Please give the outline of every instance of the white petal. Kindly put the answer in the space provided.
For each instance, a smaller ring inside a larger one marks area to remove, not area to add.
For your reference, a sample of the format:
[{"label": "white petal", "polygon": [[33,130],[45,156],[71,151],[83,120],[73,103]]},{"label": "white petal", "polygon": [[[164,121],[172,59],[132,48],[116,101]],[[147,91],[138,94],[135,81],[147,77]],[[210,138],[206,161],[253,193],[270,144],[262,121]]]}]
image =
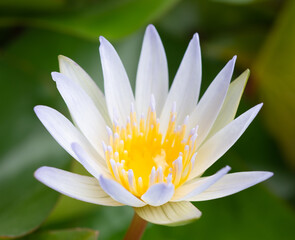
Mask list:
[{"label": "white petal", "polygon": [[169,201],[172,197],[174,193],[174,186],[172,183],[168,184],[164,183],[160,183],[153,185],[142,195],[141,199],[151,206],[159,206],[164,204]]},{"label": "white petal", "polygon": [[215,135],[205,142],[199,150],[197,155],[196,160],[195,166],[189,178],[191,179],[198,176],[202,174],[214,163],[236,142],[246,129],[255,117],[261,108],[262,107],[262,103],[257,105],[241,115],[237,118],[231,122],[218,132]]},{"label": "white petal", "polygon": [[101,44],[99,49],[101,58],[101,61],[104,79],[104,84],[105,94],[108,110],[112,120],[114,120],[114,112],[118,113],[119,120],[121,124],[125,122],[130,113],[130,109],[131,103],[134,103],[134,97],[132,91],[127,74],[123,65],[116,51],[112,45],[104,38],[100,36],[100,42]]},{"label": "white petal", "polygon": [[226,175],[221,179],[209,188],[200,194],[196,196],[189,199],[189,201],[202,201],[214,199],[224,197],[241,191],[252,186],[261,182],[273,176],[273,172],[265,172],[253,171],[251,172],[243,172],[228,174]]},{"label": "white petal", "polygon": [[197,104],[200,90],[202,70],[201,69],[201,53],[198,34],[195,34],[192,40],[191,40],[178,70],[171,87],[166,101],[163,110],[161,114],[160,123],[161,132],[165,133],[169,122],[170,116],[170,112],[172,108],[174,102],[176,102],[177,121],[176,124],[182,123],[183,119],[192,112],[196,105]]},{"label": "white petal", "polygon": [[60,72],[65,75],[70,79],[77,83],[87,94],[92,100],[103,117],[107,123],[110,123],[110,119],[108,113],[105,98],[103,94],[96,84],[88,74],[75,62],[71,59],[67,57],[61,55],[60,54],[58,58],[59,60],[59,64]]},{"label": "white petal", "polygon": [[44,166],[36,170],[34,175],[38,180],[46,185],[51,188],[63,194],[76,199],[87,202],[101,205],[112,206],[121,206],[122,204],[114,200],[105,193],[98,183],[97,179],[91,177],[79,175],[58,169]]},{"label": "white petal", "polygon": [[102,158],[99,159],[94,157],[91,153],[86,151],[79,143],[74,142],[74,143],[71,144],[71,147],[73,151],[76,155],[80,162],[88,172],[98,179],[101,174],[105,175],[110,176],[109,171],[106,166],[105,162],[106,161]]},{"label": "white petal", "polygon": [[213,175],[208,177],[192,179],[192,180],[179,187],[176,191],[174,196],[173,197],[172,201],[182,201],[186,200],[191,201],[188,199],[190,199],[201,193],[207,189],[214,184],[230,171],[231,168],[228,165]]},{"label": "white petal", "polygon": [[247,70],[243,73],[236,79],[230,84],[225,100],[217,118],[210,132],[207,137],[207,139],[214,135],[217,132],[233,120],[236,114],[242,94],[244,90],[247,81],[249,77],[250,72],[251,71]]},{"label": "white petal", "polygon": [[168,92],[168,70],[167,61],[164,48],[158,33],[153,25],[149,25],[146,30],[143,42],[139,63],[137,72],[136,85],[136,109],[139,114],[143,113],[146,116],[150,101],[151,95],[153,94],[155,98],[156,104],[156,112],[159,116],[166,99]]},{"label": "white petal", "polygon": [[52,78],[56,81],[57,87],[59,91],[67,105],[75,123],[83,133],[92,145],[98,152],[99,154],[103,156],[102,141],[107,141],[108,137],[106,129],[106,123],[91,99],[85,92],[85,91],[74,82],[70,80],[64,75],[60,73],[52,73]]},{"label": "white petal", "polygon": [[135,212],[142,218],[147,221],[156,224],[174,226],[183,225],[188,223],[201,217],[201,213],[194,205],[189,202],[184,201],[182,202],[169,202],[161,206],[155,207],[148,205],[144,207],[138,208],[134,208]]},{"label": "white petal", "polygon": [[128,191],[121,185],[115,181],[111,179],[105,178],[101,175],[99,178],[99,181],[101,186],[105,192],[109,195],[115,200],[123,204],[134,207],[141,207],[146,205],[145,203],[136,197]]},{"label": "white petal", "polygon": [[188,127],[188,129],[191,129],[198,125],[199,126],[198,131],[198,135],[196,143],[198,147],[206,137],[215,121],[221,108],[225,98],[232,75],[236,58],[235,56],[233,59],[229,61],[226,65],[219,73],[210,85],[202,97],[200,101],[195,109],[190,116]]},{"label": "white petal", "polygon": [[42,123],[58,143],[74,158],[79,161],[79,159],[72,149],[71,146],[72,143],[75,142],[82,146],[86,151],[90,153],[93,158],[95,158],[100,165],[102,169],[105,169],[106,167],[105,161],[102,158],[91,146],[87,139],[80,132],[69,120],[56,110],[46,106],[35,106],[34,110],[36,114]]}]

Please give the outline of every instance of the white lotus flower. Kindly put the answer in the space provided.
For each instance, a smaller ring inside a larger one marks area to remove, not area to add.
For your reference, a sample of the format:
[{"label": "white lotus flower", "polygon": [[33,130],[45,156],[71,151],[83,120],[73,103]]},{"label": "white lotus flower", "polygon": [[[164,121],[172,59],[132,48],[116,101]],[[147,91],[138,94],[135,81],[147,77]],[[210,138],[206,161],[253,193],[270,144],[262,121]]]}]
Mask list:
[{"label": "white lotus flower", "polygon": [[36,106],[35,111],[40,120],[55,139],[69,154],[83,165],[93,177],[83,176],[51,167],[41,167],[34,173],[37,179],[48,186],[68,196],[91,203],[110,206],[131,205],[140,217],[155,224],[172,225],[182,224],[201,217],[201,212],[189,201],[202,201],[219,198],[233,194],[263,181],[272,176],[272,172],[242,172],[228,174],[230,167],[225,167],[212,176],[202,177],[203,173],[223,155],[239,138],[260,110],[261,103],[234,119],[245,84],[249,74],[248,70],[230,84],[236,58],[231,59],[215,78],[200,100],[198,102],[201,80],[201,57],[198,34],[195,34],[190,42],[171,87],[168,92],[168,72],[165,52],[159,36],[154,26],[149,25],[145,34],[137,72],[135,97],[133,93],[126,72],[120,59],[112,45],[101,36],[100,54],[104,78],[104,95],[85,71],[73,61],[63,56],[59,57],[60,73],[54,72],[52,76],[60,93],[67,105],[73,119],[74,125],[60,113],[53,109],[45,106]]}]

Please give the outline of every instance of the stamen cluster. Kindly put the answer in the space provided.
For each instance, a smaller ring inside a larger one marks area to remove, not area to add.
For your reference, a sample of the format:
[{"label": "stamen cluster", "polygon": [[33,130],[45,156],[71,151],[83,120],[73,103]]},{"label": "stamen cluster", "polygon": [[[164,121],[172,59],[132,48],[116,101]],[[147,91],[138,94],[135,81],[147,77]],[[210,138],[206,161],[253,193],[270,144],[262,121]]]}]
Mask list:
[{"label": "stamen cluster", "polygon": [[131,111],[125,126],[120,127],[116,118],[113,122],[113,130],[107,128],[109,136],[108,144],[103,143],[106,161],[109,169],[114,179],[135,195],[139,197],[143,195],[149,187],[157,183],[172,183],[176,188],[184,183],[188,178],[191,171],[194,166],[196,155],[196,149],[197,127],[192,129],[185,139],[189,117],[187,116],[182,125],[176,126],[176,105],[174,102],[170,115],[170,119],[165,136],[159,130],[159,119],[157,119],[155,108],[155,101],[152,95],[150,106],[146,117],[142,114],[138,120],[133,104],[131,106]]}]

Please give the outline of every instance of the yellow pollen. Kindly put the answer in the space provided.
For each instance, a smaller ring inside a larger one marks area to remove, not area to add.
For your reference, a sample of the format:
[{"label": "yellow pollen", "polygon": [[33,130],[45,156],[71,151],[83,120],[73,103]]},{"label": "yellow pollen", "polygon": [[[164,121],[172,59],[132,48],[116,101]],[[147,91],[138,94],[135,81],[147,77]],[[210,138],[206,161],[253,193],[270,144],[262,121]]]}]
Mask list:
[{"label": "yellow pollen", "polygon": [[119,127],[118,123],[114,121],[113,126],[113,130],[108,129],[109,139],[107,146],[105,146],[105,158],[110,171],[114,179],[135,195],[139,197],[144,194],[151,185],[162,182],[166,183],[171,182],[177,188],[186,181],[194,165],[196,153],[196,147],[195,142],[197,135],[197,129],[192,129],[187,139],[184,139],[186,130],[188,117],[185,119],[183,124],[179,126],[175,126],[176,120],[176,113],[173,109],[170,114],[170,119],[165,137],[159,132],[159,121],[156,117],[155,109],[152,103],[146,118],[142,116],[137,120],[136,112],[132,109],[130,115],[127,120],[125,127]]}]

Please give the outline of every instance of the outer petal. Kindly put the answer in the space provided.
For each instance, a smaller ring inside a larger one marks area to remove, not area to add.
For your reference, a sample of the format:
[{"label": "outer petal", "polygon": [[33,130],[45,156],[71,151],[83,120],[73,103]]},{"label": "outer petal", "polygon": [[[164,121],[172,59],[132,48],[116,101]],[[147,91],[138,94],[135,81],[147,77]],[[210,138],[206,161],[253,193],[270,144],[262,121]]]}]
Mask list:
[{"label": "outer petal", "polygon": [[102,140],[106,141],[108,138],[106,128],[106,124],[103,118],[89,96],[85,92],[85,91],[74,82],[70,80],[64,75],[60,73],[52,73],[52,78],[56,81],[57,87],[59,91],[67,105],[72,116],[76,124],[80,129],[95,149],[103,156],[102,145]]},{"label": "outer petal", "polygon": [[182,201],[186,200],[191,201],[188,199],[190,199],[201,193],[207,189],[221,179],[229,172],[231,168],[228,165],[213,175],[209,177],[199,178],[193,179],[185,184],[178,188],[174,196],[173,197],[172,201]]},{"label": "outer petal", "polygon": [[[105,161],[104,159],[100,159],[94,158],[92,154],[86,151],[77,143],[75,142],[71,144],[71,147],[73,151],[79,160],[80,162],[88,172],[98,179],[101,174],[103,174],[109,177],[110,176],[109,171],[106,166]],[[99,160],[104,162],[103,168],[100,166],[102,165],[99,161]]]},{"label": "outer petal", "polygon": [[207,139],[214,135],[217,132],[229,123],[234,119],[238,108],[241,97],[245,87],[247,81],[249,77],[250,72],[251,71],[247,70],[244,72],[236,79],[230,84],[225,100],[218,116],[210,132],[207,137]]},{"label": "outer petal", "polygon": [[104,160],[91,146],[87,139],[80,132],[69,120],[56,110],[46,106],[35,106],[34,110],[39,119],[54,138],[72,157],[79,161],[79,159],[72,149],[71,146],[72,143],[75,142],[82,146],[89,154],[94,160],[95,158],[98,166],[102,169],[106,169],[106,165]]},{"label": "outer petal", "polygon": [[197,104],[200,90],[202,70],[201,69],[201,53],[198,34],[195,34],[193,38],[190,42],[182,61],[176,75],[164,106],[163,110],[161,114],[160,122],[161,132],[165,133],[169,122],[170,116],[170,112],[172,108],[174,102],[176,102],[177,124],[181,123],[186,116],[191,113]]},{"label": "outer petal", "polygon": [[115,200],[123,204],[134,207],[142,207],[146,205],[145,203],[136,197],[128,191],[121,185],[115,181],[111,179],[105,178],[101,175],[99,178],[99,181],[101,186],[105,192],[109,195]]},{"label": "outer petal", "polygon": [[144,113],[146,116],[152,94],[154,95],[156,103],[156,112],[159,116],[166,99],[168,92],[168,70],[167,61],[164,48],[159,35],[153,25],[149,25],[146,30],[143,42],[139,63],[137,72],[136,85],[136,109],[139,114]]},{"label": "outer petal", "polygon": [[104,83],[105,93],[108,110],[112,120],[114,120],[114,112],[117,116],[118,113],[118,118],[121,124],[125,122],[130,113],[130,109],[131,103],[134,103],[134,98],[127,74],[121,61],[116,51],[112,45],[104,38],[100,36],[100,42],[101,44],[99,49],[100,51],[101,61],[104,79]]},{"label": "outer petal", "polygon": [[216,77],[202,97],[199,103],[195,109],[191,114],[189,122],[188,129],[191,129],[197,125],[199,126],[198,131],[198,135],[196,143],[198,147],[206,137],[215,121],[221,108],[225,98],[232,75],[236,58],[235,56],[233,59],[229,61]]},{"label": "outer petal", "polygon": [[198,152],[196,160],[195,168],[193,169],[189,178],[191,179],[195,177],[199,176],[204,173],[206,169],[207,169],[225,153],[238,139],[243,133],[255,117],[261,108],[262,104],[257,105],[241,115],[218,132],[212,137],[202,145]]},{"label": "outer petal", "polygon": [[134,208],[135,212],[142,218],[152,223],[156,224],[174,226],[183,225],[201,217],[201,213],[194,205],[189,202],[182,201],[184,202],[169,202],[161,206],[155,207],[148,205],[144,207],[138,208]]},{"label": "outer petal", "polygon": [[238,192],[250,187],[263,181],[273,176],[273,172],[263,172],[253,171],[251,172],[243,172],[228,174],[226,175],[221,179],[209,188],[203,192],[196,196],[190,198],[189,201],[202,201],[214,199],[224,197]]},{"label": "outer petal", "polygon": [[159,206],[164,204],[168,202],[172,197],[174,193],[174,186],[172,183],[168,184],[164,183],[157,183],[159,184],[152,185],[141,197],[141,199],[151,206]]},{"label": "outer petal", "polygon": [[60,72],[65,75],[70,79],[76,82],[88,95],[92,100],[103,117],[108,124],[110,124],[110,120],[107,109],[105,98],[103,94],[96,84],[88,74],[75,62],[69,58],[61,55],[60,54],[58,58],[59,60],[59,64]]},{"label": "outer petal", "polygon": [[83,201],[96,204],[110,206],[121,206],[122,204],[115,201],[104,192],[95,178],[80,175],[72,173],[62,170],[50,167],[45,167],[45,166],[36,170],[35,174],[34,174],[37,179],[49,187],[61,193],[73,198]]}]

